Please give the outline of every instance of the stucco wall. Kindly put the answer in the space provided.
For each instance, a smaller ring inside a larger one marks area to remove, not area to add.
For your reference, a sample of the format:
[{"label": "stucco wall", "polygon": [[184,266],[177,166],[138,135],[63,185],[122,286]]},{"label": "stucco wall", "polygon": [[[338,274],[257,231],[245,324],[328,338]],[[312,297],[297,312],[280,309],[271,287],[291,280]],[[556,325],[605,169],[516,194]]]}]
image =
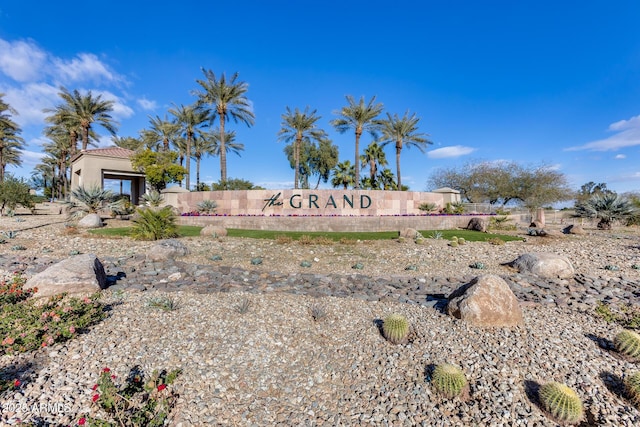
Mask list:
[{"label": "stucco wall", "polygon": [[215,200],[218,206],[216,213],[220,215],[269,216],[368,216],[415,215],[423,214],[418,208],[421,203],[433,203],[441,207],[446,204],[444,200],[447,194],[423,192],[349,190],[289,190],[260,190],[199,192],[181,193],[166,200],[182,213],[196,211],[198,203],[204,200]]}]

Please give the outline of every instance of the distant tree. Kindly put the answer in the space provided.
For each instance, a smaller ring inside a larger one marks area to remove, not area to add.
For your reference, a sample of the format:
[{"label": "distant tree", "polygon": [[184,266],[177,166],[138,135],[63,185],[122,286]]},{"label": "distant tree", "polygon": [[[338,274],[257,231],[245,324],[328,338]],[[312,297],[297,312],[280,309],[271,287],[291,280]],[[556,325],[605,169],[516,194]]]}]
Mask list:
[{"label": "distant tree", "polygon": [[159,191],[165,188],[170,183],[177,183],[181,182],[187,170],[176,163],[178,156],[177,152],[169,151],[155,152],[149,149],[145,150],[137,153],[132,157],[131,161],[133,168],[145,173],[147,183],[154,189]]},{"label": "distant tree", "polygon": [[237,80],[239,75],[236,71],[228,81],[224,73],[222,73],[219,79],[212,71],[203,69],[202,71],[205,76],[205,80],[196,80],[203,90],[199,92],[195,90],[194,94],[198,97],[197,105],[209,106],[210,120],[211,125],[217,117],[219,120],[219,133],[221,182],[227,181],[227,171],[225,130],[226,122],[230,119],[237,123],[239,121],[250,127],[254,124],[255,116],[252,110],[250,101],[245,97],[248,90],[248,84]]},{"label": "distant tree", "polygon": [[217,145],[215,137],[215,133],[201,132],[194,139],[192,156],[196,161],[196,191],[210,191],[210,189],[204,189],[200,181],[200,166],[203,157],[214,155],[217,149]]},{"label": "distant tree", "polygon": [[113,136],[112,139],[113,144],[117,147],[128,149],[134,151],[136,151],[140,149],[144,146],[143,142],[139,139],[134,137],[123,137]]},{"label": "distant tree", "polygon": [[374,141],[369,144],[365,150],[363,155],[359,156],[362,163],[362,168],[368,167],[370,173],[368,183],[368,188],[375,189],[380,188],[377,181],[379,168],[387,165],[386,156],[381,146]]},{"label": "distant tree", "polygon": [[169,113],[173,115],[183,137],[185,142],[186,174],[186,188],[190,190],[190,167],[192,155],[192,149],[195,139],[208,119],[209,113],[206,109],[195,105],[189,106],[179,105],[169,110]]},{"label": "distant tree", "polygon": [[318,188],[321,181],[325,183],[329,181],[332,169],[337,165],[339,152],[338,147],[332,143],[332,141],[328,139],[321,139],[318,144],[312,146],[309,160],[311,173],[313,175],[317,175],[318,179],[315,186],[316,190]]},{"label": "distant tree", "polygon": [[30,193],[30,188],[28,183],[23,179],[19,179],[7,174],[5,177],[4,181],[0,182],[0,215],[4,214],[5,208],[13,210],[19,205],[30,209],[33,205],[33,199]]},{"label": "distant tree", "polygon": [[[298,168],[295,175],[298,182],[294,183],[294,188],[298,188],[309,189],[309,177],[311,174],[311,158],[314,145],[309,141],[305,139],[300,142],[297,149],[297,160],[296,157],[296,143],[294,142],[285,146],[283,150],[289,161],[291,168]],[[297,161],[297,167],[296,164],[296,159]]]},{"label": "distant tree", "polygon": [[346,190],[349,186],[353,186],[355,182],[355,177],[356,173],[355,166],[350,163],[351,162],[347,160],[337,164],[333,169],[332,174],[331,183],[334,188],[341,187]]},{"label": "distant tree", "polygon": [[360,159],[359,144],[362,133],[367,130],[375,140],[381,125],[381,121],[377,119],[383,109],[383,103],[375,103],[376,98],[374,95],[366,105],[362,96],[357,104],[351,95],[346,96],[348,105],[333,113],[340,116],[330,122],[338,132],[343,133],[353,129],[355,136],[355,174],[354,183],[356,190],[359,186],[360,182],[359,172],[360,168]]},{"label": "distant tree", "polygon": [[150,127],[141,131],[141,139],[145,147],[157,151],[161,150],[167,152],[170,150],[170,146],[179,138],[179,134],[180,126],[166,118],[162,119],[158,116],[154,117],[149,116],[150,123]]},{"label": "distant tree", "polygon": [[226,181],[221,181],[217,183],[213,183],[211,187],[212,191],[233,190],[262,190],[265,188],[255,185],[247,180],[236,178],[232,178]]},{"label": "distant tree", "polygon": [[591,181],[582,185],[576,194],[576,204],[585,202],[589,199],[594,195],[601,194],[613,194],[614,192],[608,189],[606,183],[596,183]]},{"label": "distant tree", "polygon": [[293,146],[294,189],[298,188],[300,164],[300,153],[303,140],[305,140],[312,145],[315,143],[327,138],[326,132],[317,127],[317,123],[321,116],[317,115],[317,110],[309,111],[309,106],[305,107],[303,113],[296,107],[293,112],[287,105],[286,113],[282,115],[281,129],[278,133],[278,138],[280,141],[291,142]]},{"label": "distant tree", "polygon": [[397,189],[402,189],[401,179],[400,164],[401,151],[405,145],[408,148],[413,147],[417,147],[423,154],[426,150],[426,146],[433,143],[427,139],[427,134],[417,132],[419,119],[414,112],[410,117],[408,110],[401,119],[396,113],[392,116],[387,112],[387,119],[382,121],[381,134],[382,132],[382,139],[381,144],[383,147],[390,143],[395,144],[396,156]]},{"label": "distant tree", "polygon": [[471,162],[461,167],[436,170],[429,179],[429,183],[432,188],[449,187],[459,190],[463,200],[472,203],[506,204],[513,201],[532,209],[572,198],[574,193],[570,188],[566,176],[560,172],[546,165],[532,166],[526,167],[513,162]]},{"label": "distant tree", "polygon": [[611,229],[613,222],[617,220],[626,221],[638,213],[631,201],[620,195],[613,193],[601,193],[592,195],[589,199],[584,202],[580,203],[575,206],[575,212],[578,217],[595,218],[600,220],[597,226],[600,229]]}]

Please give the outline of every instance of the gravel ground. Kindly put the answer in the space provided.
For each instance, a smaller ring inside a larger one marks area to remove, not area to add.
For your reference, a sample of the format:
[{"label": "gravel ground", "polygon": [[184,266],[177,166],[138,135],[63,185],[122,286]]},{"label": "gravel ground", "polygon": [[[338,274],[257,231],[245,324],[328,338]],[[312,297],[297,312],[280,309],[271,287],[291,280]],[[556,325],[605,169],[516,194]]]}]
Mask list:
[{"label": "gravel ground", "polygon": [[[477,329],[449,317],[434,308],[388,301],[364,301],[355,297],[339,298],[264,292],[260,294],[240,292],[199,294],[183,291],[166,294],[154,291],[115,293],[106,291],[104,300],[113,305],[108,318],[72,341],[29,354],[1,357],[0,365],[5,374],[19,372],[22,387],[0,399],[2,424],[15,424],[18,419],[34,421],[41,425],[74,425],[82,414],[97,414],[91,403],[92,388],[102,368],[108,366],[122,379],[135,364],[146,370],[182,368],[183,372],[174,385],[180,396],[170,424],[177,426],[224,425],[323,425],[554,426],[537,405],[535,389],[545,381],[556,380],[573,387],[584,401],[587,415],[584,425],[640,426],[640,412],[621,395],[620,380],[636,370],[637,366],[609,351],[610,341],[619,329],[585,312],[547,305],[524,305],[524,325],[514,329]],[[608,277],[615,275],[640,282],[639,272],[630,266],[640,262],[637,232],[596,235],[594,230],[589,236],[530,240],[498,246],[475,242],[455,249],[436,239],[423,246],[385,242],[307,246],[240,239],[204,241],[196,238],[185,239],[192,252],[187,261],[202,263],[213,253],[223,253],[225,262],[237,267],[295,272],[301,260],[317,258],[312,268],[317,271],[351,274],[354,262],[364,262],[367,275],[379,277],[414,274],[403,269],[408,264],[421,263],[419,273],[434,277],[459,276],[469,262],[483,261],[489,272],[505,273],[504,263],[527,251],[542,250],[565,254],[571,259],[578,273]],[[104,256],[118,256],[145,251],[151,244],[119,239],[98,239],[66,234],[62,223],[35,228],[38,217],[20,223],[0,217],[0,230],[23,229],[10,243],[27,246],[21,257],[43,256],[43,248],[50,249],[45,255],[64,259],[72,249]],[[447,401],[435,394],[429,383],[429,367],[444,361],[461,365],[470,383],[469,397]],[[411,343],[397,346],[387,343],[381,336],[376,322],[393,312],[405,314],[412,324]],[[166,312],[146,306],[150,297],[174,298],[177,309]],[[321,307],[327,316],[315,322],[310,313],[311,307]],[[249,266],[250,256],[262,256],[266,259],[262,266]],[[249,311],[241,315],[237,308],[246,300],[250,301]],[[621,267],[619,272],[602,270],[607,263]],[[63,410],[33,411],[35,405]],[[0,251],[8,252],[6,243]]]}]

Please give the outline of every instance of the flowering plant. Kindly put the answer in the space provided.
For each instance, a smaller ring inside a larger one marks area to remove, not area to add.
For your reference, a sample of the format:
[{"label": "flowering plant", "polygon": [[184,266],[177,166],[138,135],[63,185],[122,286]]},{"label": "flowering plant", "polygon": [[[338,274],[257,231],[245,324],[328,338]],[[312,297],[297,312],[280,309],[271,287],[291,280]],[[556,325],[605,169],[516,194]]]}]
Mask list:
[{"label": "flowering plant", "polygon": [[174,391],[170,391],[167,386],[172,384],[180,373],[180,369],[169,372],[165,370],[159,372],[155,370],[147,381],[140,366],[134,366],[123,383],[119,387],[115,382],[117,378],[108,367],[102,369],[98,382],[92,388],[92,402],[105,412],[112,419],[108,421],[90,417],[83,417],[78,420],[78,425],[101,426],[113,425],[112,423],[121,426],[162,426],[175,405],[178,396]]}]

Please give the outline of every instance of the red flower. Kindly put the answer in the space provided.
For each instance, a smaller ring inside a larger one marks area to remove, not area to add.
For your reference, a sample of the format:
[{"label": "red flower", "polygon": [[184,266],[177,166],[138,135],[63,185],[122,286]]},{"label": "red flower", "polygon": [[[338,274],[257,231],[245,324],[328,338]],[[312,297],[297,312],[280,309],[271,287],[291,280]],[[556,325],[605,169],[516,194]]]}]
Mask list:
[{"label": "red flower", "polygon": [[97,390],[98,386],[98,384],[95,384],[92,388],[93,391]]},{"label": "red flower", "polygon": [[160,391],[164,390],[166,387],[166,385],[164,384],[160,384],[159,386],[158,384],[157,390]]},{"label": "red flower", "polygon": [[19,387],[21,383],[17,378],[14,382],[14,386],[17,387]]},{"label": "red flower", "polygon": [[111,375],[111,379],[114,380],[116,379],[116,375]]},{"label": "red flower", "polygon": [[78,425],[85,425],[86,421],[87,420],[83,417],[82,419],[81,417],[78,421]]},{"label": "red flower", "polygon": [[103,367],[103,372],[106,373],[110,372],[110,368],[106,367],[104,369]]},{"label": "red flower", "polygon": [[100,398],[100,395],[99,394],[95,394],[94,396],[93,394],[92,401],[95,402]]}]

